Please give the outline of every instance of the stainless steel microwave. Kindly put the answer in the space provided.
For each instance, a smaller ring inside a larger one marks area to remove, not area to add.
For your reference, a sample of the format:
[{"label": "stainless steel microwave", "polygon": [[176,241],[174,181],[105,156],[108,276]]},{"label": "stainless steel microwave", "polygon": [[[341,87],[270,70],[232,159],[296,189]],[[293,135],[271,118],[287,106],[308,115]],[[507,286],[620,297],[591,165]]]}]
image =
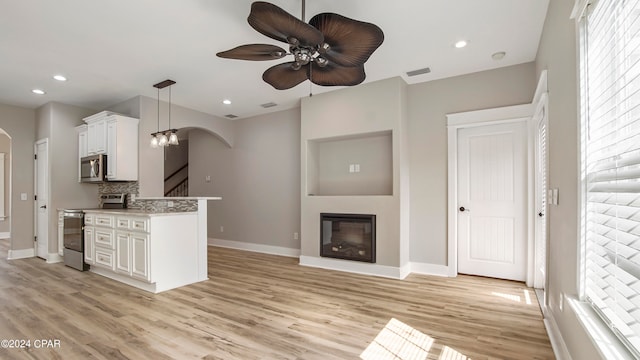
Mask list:
[{"label": "stainless steel microwave", "polygon": [[81,158],[80,163],[81,182],[102,182],[107,181],[106,177],[107,157],[105,154],[99,154]]}]

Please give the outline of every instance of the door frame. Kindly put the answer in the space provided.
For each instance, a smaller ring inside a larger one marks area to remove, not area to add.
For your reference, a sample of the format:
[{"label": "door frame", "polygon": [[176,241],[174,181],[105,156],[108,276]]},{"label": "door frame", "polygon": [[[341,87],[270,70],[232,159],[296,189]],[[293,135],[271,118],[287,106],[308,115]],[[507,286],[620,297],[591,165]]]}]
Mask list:
[{"label": "door frame", "polygon": [[[51,182],[50,179],[51,173],[49,157],[50,157],[49,146],[49,138],[45,138],[39,140],[34,143],[34,196],[33,202],[34,204],[33,208],[34,212],[34,240],[33,244],[34,248],[34,256],[38,258],[38,242],[35,238],[39,235],[38,230],[38,223],[39,219],[38,210],[38,202],[35,197],[36,196],[42,196],[38,192],[38,160],[35,155],[37,155],[38,151],[37,149],[39,145],[46,144],[47,154],[47,162],[45,165],[47,174],[45,186],[47,187],[47,196],[46,200],[47,208],[47,212],[45,217],[46,227],[46,239],[47,244],[45,261],[49,262],[49,242],[50,210],[49,203],[50,205],[51,190],[50,186]],[[39,237],[38,240],[42,240]]]},{"label": "door frame", "polygon": [[[539,123],[544,122],[547,130],[547,148],[545,165],[545,169],[547,177],[547,191],[549,184],[549,119],[548,114],[549,102],[547,76],[547,71],[546,69],[541,72],[532,104],[534,107],[534,112],[530,124],[530,133],[529,141],[531,145],[530,159],[532,172],[530,179],[532,184],[530,208],[534,218],[538,212],[536,201],[538,196],[547,194],[539,194],[539,188],[538,179],[535,173],[538,161],[537,156]],[[548,300],[546,295],[548,290],[549,278],[548,264],[549,254],[549,217],[547,216],[549,207],[548,199],[544,220],[546,224],[545,229],[545,238],[546,244],[545,249],[545,275],[543,281],[544,298],[542,302],[546,307]],[[534,287],[539,283],[535,278],[537,255],[535,252],[536,246],[536,241],[539,241],[537,232],[536,221],[531,221],[530,231],[534,240],[532,246],[532,266],[530,279],[527,280],[527,285]],[[542,111],[543,117],[536,116]]]},{"label": "door frame", "polygon": [[[448,276],[453,277],[458,276],[458,264],[457,260],[458,254],[458,191],[457,187],[458,181],[458,133],[460,129],[473,127],[520,122],[528,122],[533,115],[533,104],[528,104],[518,105],[459,113],[447,114],[448,150],[448,207],[447,211],[448,227]],[[531,228],[529,222],[530,203],[526,205],[527,212],[525,218],[527,229]],[[527,255],[526,273],[528,281],[532,266]],[[530,248],[533,238],[528,230],[526,249]],[[527,171],[530,171],[532,164],[528,160]],[[530,175],[526,174],[527,183],[530,183]],[[529,195],[525,200],[529,202]],[[526,150],[529,154],[529,145]],[[526,158],[530,158],[528,153]]]}]

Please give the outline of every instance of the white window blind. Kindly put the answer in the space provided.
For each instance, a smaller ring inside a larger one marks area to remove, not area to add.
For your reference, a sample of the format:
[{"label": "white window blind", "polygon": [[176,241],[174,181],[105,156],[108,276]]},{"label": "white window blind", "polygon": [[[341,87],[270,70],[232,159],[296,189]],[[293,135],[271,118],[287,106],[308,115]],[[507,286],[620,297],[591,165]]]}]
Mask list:
[{"label": "white window blind", "polygon": [[640,19],[640,0],[599,0],[591,3],[583,20],[581,57],[582,61],[581,77],[583,106],[583,167],[585,176],[584,229],[584,295],[614,332],[636,356],[640,356]]}]

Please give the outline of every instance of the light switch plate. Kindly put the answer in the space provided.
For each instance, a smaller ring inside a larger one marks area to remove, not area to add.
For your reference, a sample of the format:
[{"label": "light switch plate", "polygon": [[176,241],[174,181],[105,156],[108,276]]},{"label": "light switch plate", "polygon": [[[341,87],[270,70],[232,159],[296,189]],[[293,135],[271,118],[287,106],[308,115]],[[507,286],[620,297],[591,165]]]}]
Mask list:
[{"label": "light switch plate", "polygon": [[22,193],[21,192],[20,197],[22,201],[26,201],[27,199],[27,193]]}]

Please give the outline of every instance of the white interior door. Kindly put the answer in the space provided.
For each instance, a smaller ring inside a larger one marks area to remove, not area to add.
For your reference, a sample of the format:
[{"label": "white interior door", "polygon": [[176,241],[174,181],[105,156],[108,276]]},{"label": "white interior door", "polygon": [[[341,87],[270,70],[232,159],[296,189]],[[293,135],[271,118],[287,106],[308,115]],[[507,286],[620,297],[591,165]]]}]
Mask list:
[{"label": "white interior door", "polygon": [[526,169],[527,163],[526,150],[527,142],[525,121],[512,123],[472,127],[460,129],[458,133],[458,243],[458,273],[469,274],[522,281],[526,279]]},{"label": "white interior door", "polygon": [[37,141],[35,147],[35,192],[36,198],[35,202],[36,224],[36,256],[46,259],[48,258],[48,224],[49,220],[48,198],[49,200],[48,187],[49,180],[48,139]]},{"label": "white interior door", "polygon": [[534,118],[537,122],[535,158],[535,200],[536,204],[535,225],[535,239],[534,288],[541,289],[545,289],[546,281],[546,264],[547,242],[547,189],[548,170],[547,133],[547,124],[546,107],[542,106]]}]

